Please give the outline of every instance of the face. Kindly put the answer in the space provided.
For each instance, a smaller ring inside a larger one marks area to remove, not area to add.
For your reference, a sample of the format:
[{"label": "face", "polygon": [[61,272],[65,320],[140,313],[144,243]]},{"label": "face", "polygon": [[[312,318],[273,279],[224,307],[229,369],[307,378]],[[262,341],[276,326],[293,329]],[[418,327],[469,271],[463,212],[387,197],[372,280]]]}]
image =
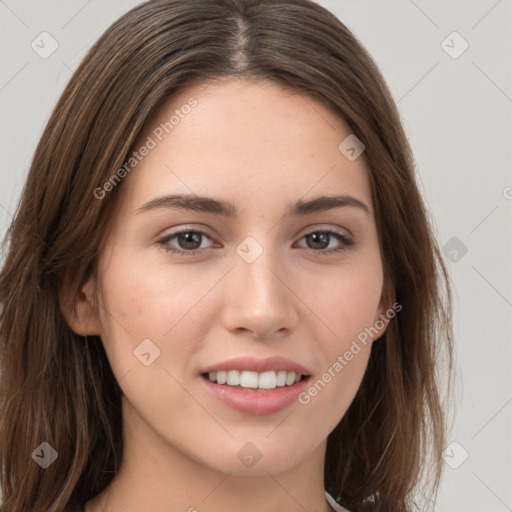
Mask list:
[{"label": "face", "polygon": [[[100,334],[113,370],[123,392],[123,420],[143,432],[148,445],[219,471],[253,475],[280,472],[295,467],[325,447],[326,438],[344,415],[361,384],[373,341],[382,335],[385,326],[361,343],[361,333],[373,326],[389,305],[383,303],[383,272],[368,173],[362,157],[349,161],[337,146],[351,134],[344,122],[315,100],[268,81],[254,83],[238,80],[226,80],[212,84],[186,88],[163,105],[148,123],[136,146],[140,159],[120,185],[120,201],[110,236],[101,254],[97,275],[84,286],[85,293],[101,305],[88,319],[88,332]],[[315,208],[320,202],[303,205],[321,197],[347,196],[343,204],[330,208]],[[185,208],[187,199],[170,199],[179,194],[195,200],[195,209]],[[225,210],[212,200],[226,203]]]}]

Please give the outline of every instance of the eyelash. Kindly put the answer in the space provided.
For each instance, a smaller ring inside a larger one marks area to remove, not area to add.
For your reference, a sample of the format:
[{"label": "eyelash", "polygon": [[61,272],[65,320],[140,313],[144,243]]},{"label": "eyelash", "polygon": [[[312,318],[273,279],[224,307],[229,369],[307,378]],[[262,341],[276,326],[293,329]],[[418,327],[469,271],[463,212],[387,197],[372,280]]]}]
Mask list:
[{"label": "eyelash", "polygon": [[[354,240],[346,235],[333,230],[316,230],[305,234],[301,238],[301,239],[313,234],[327,234],[333,237],[342,243],[338,248],[332,249],[323,249],[321,250],[309,249],[317,254],[318,254],[327,256],[342,251],[346,251],[355,244]],[[166,236],[157,241],[157,242],[165,251],[176,254],[191,256],[198,254],[204,251],[206,249],[197,249],[188,251],[169,247],[169,242],[178,236],[185,233],[195,233],[206,237],[211,240],[211,238],[209,234],[199,229],[185,229]]]}]

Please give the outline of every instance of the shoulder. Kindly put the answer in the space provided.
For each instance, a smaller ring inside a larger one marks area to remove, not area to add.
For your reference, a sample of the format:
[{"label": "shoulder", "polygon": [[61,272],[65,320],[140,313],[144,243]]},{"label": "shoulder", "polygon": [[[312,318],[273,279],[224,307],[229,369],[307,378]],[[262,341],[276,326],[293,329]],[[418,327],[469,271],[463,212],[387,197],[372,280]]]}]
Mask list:
[{"label": "shoulder", "polygon": [[326,498],[331,507],[333,508],[335,512],[350,512],[349,510],[345,508],[338,504],[330,494],[326,491],[325,492]]}]

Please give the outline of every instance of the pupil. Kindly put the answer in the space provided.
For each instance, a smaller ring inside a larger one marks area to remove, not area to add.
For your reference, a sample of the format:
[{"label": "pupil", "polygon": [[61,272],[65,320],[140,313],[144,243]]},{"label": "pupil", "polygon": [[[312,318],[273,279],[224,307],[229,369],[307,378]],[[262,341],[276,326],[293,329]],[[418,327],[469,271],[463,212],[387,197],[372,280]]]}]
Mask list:
[{"label": "pupil", "polygon": [[[328,245],[328,241],[329,235],[326,233],[314,233],[310,235],[309,235],[313,240],[314,243],[318,243],[318,241],[321,245],[326,244],[327,247]],[[320,247],[321,248],[326,248],[324,247]],[[320,248],[318,247],[316,247],[316,248]]]},{"label": "pupil", "polygon": [[[187,232],[189,233],[182,234],[180,237],[180,243],[184,241],[184,247],[188,249],[195,249],[199,247],[200,245],[200,240],[201,234],[199,233]],[[198,247],[193,247],[195,246],[189,247],[191,246],[187,245],[191,243],[193,245],[198,243]]]}]

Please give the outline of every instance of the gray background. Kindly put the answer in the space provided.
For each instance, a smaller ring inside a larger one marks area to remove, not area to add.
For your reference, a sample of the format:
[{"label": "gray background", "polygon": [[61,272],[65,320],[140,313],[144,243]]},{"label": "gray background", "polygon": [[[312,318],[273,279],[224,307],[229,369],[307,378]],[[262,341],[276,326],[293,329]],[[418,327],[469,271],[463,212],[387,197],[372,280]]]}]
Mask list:
[{"label": "gray background", "polygon": [[[512,512],[512,379],[511,375],[512,293],[512,175],[511,171],[512,95],[511,36],[512,0],[451,1],[401,0],[322,0],[318,2],[335,13],[366,46],[382,70],[396,100],[416,158],[421,189],[434,218],[435,225],[456,289],[454,318],[458,364],[455,419],[446,455],[446,472],[435,509],[442,512]],[[36,144],[61,91],[86,51],[112,21],[140,1],[61,0],[57,1],[0,0],[0,100],[1,116],[0,163],[0,235],[5,232],[21,192]],[[43,31],[49,32],[59,45],[53,54],[44,60],[30,46]],[[458,54],[464,42],[449,35],[456,30],[470,47],[454,59],[443,50],[442,41]]]}]

